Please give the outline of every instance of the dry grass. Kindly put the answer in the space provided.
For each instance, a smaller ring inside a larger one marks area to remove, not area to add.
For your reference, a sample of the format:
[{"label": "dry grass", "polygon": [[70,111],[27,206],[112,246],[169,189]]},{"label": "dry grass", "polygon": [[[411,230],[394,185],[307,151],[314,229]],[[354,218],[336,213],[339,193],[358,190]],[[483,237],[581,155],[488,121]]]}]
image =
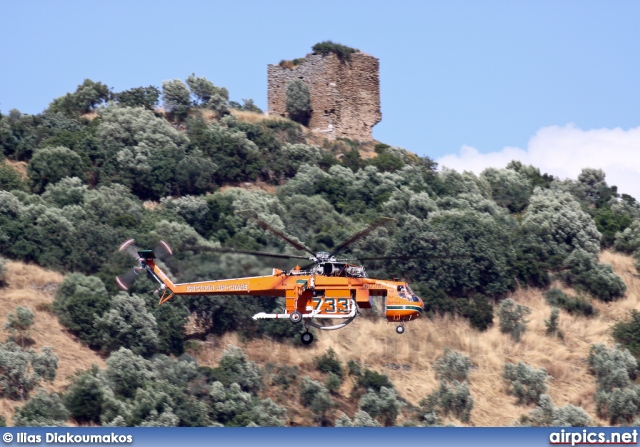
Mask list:
[{"label": "dry grass", "polygon": [[5,162],[7,165],[11,167],[19,173],[23,179],[27,179],[28,178],[27,171],[27,163],[23,161],[14,161],[6,159]]},{"label": "dry grass", "polygon": [[266,120],[275,121],[290,121],[289,119],[280,116],[276,114],[269,115],[265,113],[259,113],[235,109],[231,109],[231,114],[237,117],[238,121],[246,122],[254,124],[259,123]]},{"label": "dry grass", "polygon": [[[202,366],[216,367],[228,344],[241,346],[249,358],[262,366],[272,363],[299,367],[299,378],[309,374],[314,380],[325,380],[314,368],[314,359],[332,348],[344,365],[350,359],[359,360],[364,366],[388,375],[399,393],[408,403],[415,405],[438,386],[432,365],[446,348],[460,351],[471,358],[473,366],[469,381],[472,395],[476,399],[470,424],[478,426],[507,426],[534,408],[516,405],[516,399],[506,394],[502,374],[505,363],[521,361],[536,368],[546,368],[551,377],[548,392],[557,406],[571,404],[583,407],[598,424],[607,425],[607,421],[596,418],[594,402],[595,380],[588,370],[586,362],[590,346],[595,343],[611,343],[609,332],[611,325],[630,310],[638,307],[640,282],[630,257],[610,252],[602,252],[600,261],[611,264],[628,286],[626,297],[614,303],[593,302],[601,312],[597,318],[575,317],[561,310],[559,327],[565,335],[564,339],[547,336],[544,320],[549,318],[551,309],[540,290],[519,289],[509,297],[531,309],[527,330],[518,343],[500,332],[497,325],[482,333],[470,327],[467,321],[458,318],[442,317],[420,320],[408,325],[406,334],[399,336],[395,333],[395,326],[380,319],[360,318],[341,331],[319,333],[315,342],[310,347],[298,347],[263,339],[248,341],[241,340],[236,333],[199,342],[190,351]],[[67,378],[95,363],[103,367],[104,361],[68,334],[55,317],[43,309],[53,301],[53,288],[63,280],[62,275],[32,265],[10,262],[8,266],[8,287],[0,290],[0,298],[5,304],[0,311],[0,322],[19,305],[30,307],[37,317],[32,334],[35,350],[47,345],[53,347],[60,358],[57,380],[45,386],[50,390],[61,392],[69,382]],[[298,403],[298,389],[295,385],[284,391],[278,387],[269,388],[263,393],[288,408],[290,425],[311,425],[311,413]],[[339,409],[351,417],[357,409],[357,402],[348,396],[354,383],[350,378],[342,385],[341,396],[336,397]],[[18,402],[0,399],[0,414],[10,419]],[[569,294],[575,293],[570,289],[555,284]]]},{"label": "dry grass", "polygon": [[[638,307],[638,292],[640,284],[631,258],[617,253],[603,252],[600,261],[611,264],[628,286],[626,298],[610,304],[595,302],[601,313],[599,317],[588,319],[560,311],[560,329],[565,334],[564,339],[547,336],[544,320],[549,318],[551,309],[540,290],[519,289],[510,296],[513,300],[530,308],[529,322],[520,342],[514,342],[509,335],[501,333],[496,325],[484,332],[474,330],[465,320],[446,317],[423,319],[408,325],[406,334],[399,336],[395,333],[395,325],[383,321],[361,318],[342,331],[319,333],[317,339],[310,347],[294,347],[267,340],[241,341],[234,333],[209,340],[196,354],[198,362],[215,368],[228,344],[240,345],[251,359],[262,365],[269,362],[299,366],[300,376],[310,374],[314,379],[313,360],[331,347],[344,364],[350,359],[358,360],[366,366],[388,375],[403,398],[414,405],[439,386],[431,366],[446,348],[459,351],[471,358],[473,366],[469,381],[472,395],[476,399],[470,424],[478,426],[511,426],[522,414],[526,414],[535,407],[517,405],[514,397],[506,394],[502,374],[505,363],[523,362],[536,368],[545,368],[551,377],[548,392],[557,406],[571,404],[583,407],[598,424],[607,425],[607,421],[597,418],[594,404],[595,380],[588,370],[586,361],[590,346],[595,343],[612,343],[608,330],[615,319],[624,316],[628,310]],[[311,423],[305,419],[305,409],[298,408],[296,393],[286,399],[285,404],[294,406],[292,424]],[[350,417],[356,409],[354,402],[339,405]],[[347,397],[352,384],[346,382],[341,393]],[[571,295],[575,292],[558,284],[553,284]]]},{"label": "dry grass", "polygon": [[[45,309],[51,305],[56,288],[63,280],[63,275],[35,266],[17,262],[8,262],[7,267],[7,278],[8,286],[0,290],[0,299],[4,303],[0,310],[0,322],[5,323],[8,314],[14,312],[17,306],[27,306],[35,315],[34,324],[29,337],[34,343],[30,347],[38,351],[45,346],[50,346],[59,357],[59,361],[56,379],[52,383],[44,382],[40,384],[49,391],[61,392],[68,385],[70,377],[74,376],[76,372],[90,368],[94,363],[102,367],[105,363],[98,355],[83,345],[65,330],[56,317]],[[6,399],[0,399],[0,414],[10,421],[13,415],[15,407],[22,404]]]}]

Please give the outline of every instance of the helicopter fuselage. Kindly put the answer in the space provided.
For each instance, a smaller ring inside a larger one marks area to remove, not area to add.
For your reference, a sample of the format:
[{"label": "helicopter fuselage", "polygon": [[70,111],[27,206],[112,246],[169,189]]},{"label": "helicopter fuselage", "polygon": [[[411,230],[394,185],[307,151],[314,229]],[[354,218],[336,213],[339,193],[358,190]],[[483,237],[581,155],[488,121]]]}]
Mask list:
[{"label": "helicopter fuselage", "polygon": [[173,295],[238,295],[284,297],[286,305],[284,316],[297,311],[304,315],[309,313],[315,317],[324,317],[345,318],[355,311],[354,306],[361,308],[372,308],[373,297],[378,296],[383,298],[383,316],[389,321],[402,323],[420,318],[424,306],[423,301],[412,292],[408,284],[403,281],[380,280],[366,277],[316,274],[317,269],[306,272],[293,270],[288,273],[274,268],[272,275],[216,280],[175,284],[155,263],[153,259],[146,259],[146,265],[165,291],[161,302],[165,302]]}]

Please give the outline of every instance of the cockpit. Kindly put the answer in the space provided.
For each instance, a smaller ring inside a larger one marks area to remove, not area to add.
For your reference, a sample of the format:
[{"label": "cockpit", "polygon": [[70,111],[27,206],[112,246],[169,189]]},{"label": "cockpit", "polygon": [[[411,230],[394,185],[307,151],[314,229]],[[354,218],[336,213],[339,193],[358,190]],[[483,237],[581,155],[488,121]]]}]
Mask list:
[{"label": "cockpit", "polygon": [[397,288],[398,296],[401,298],[406,299],[411,302],[420,302],[420,298],[414,293],[408,285],[398,285]]}]

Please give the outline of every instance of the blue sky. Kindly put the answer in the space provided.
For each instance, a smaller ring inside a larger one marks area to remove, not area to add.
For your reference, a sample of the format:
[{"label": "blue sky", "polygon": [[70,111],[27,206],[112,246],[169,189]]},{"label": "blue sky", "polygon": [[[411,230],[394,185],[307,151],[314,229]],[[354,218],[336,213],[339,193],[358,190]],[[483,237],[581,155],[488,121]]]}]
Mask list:
[{"label": "blue sky", "polygon": [[[478,156],[490,153],[504,154],[496,163],[503,163],[505,148],[516,147],[529,154],[531,142],[545,129],[558,127],[568,133],[599,130],[628,132],[640,126],[640,60],[638,56],[640,2],[628,1],[357,1],[96,1],[29,1],[1,0],[0,5],[0,60],[0,112],[16,108],[26,113],[40,113],[52,99],[74,90],[86,78],[105,83],[117,91],[139,86],[160,85],[164,79],[185,78],[193,72],[229,89],[232,99],[253,98],[260,107],[266,108],[266,64],[306,55],[313,44],[328,39],[358,48],[380,59],[382,121],[374,129],[374,138],[434,158],[460,169],[479,170],[490,161]],[[558,175],[576,176],[574,167],[557,170]],[[570,158],[580,160],[581,149],[573,146]],[[600,161],[588,159],[583,162],[596,166]],[[611,152],[604,146],[595,152]]]}]

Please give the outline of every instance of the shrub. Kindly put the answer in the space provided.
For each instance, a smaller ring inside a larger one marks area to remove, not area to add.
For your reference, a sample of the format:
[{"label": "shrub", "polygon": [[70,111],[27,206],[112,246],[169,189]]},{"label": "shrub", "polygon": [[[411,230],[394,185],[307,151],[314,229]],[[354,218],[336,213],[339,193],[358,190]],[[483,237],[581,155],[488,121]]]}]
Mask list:
[{"label": "shrub", "polygon": [[634,253],[640,249],[640,220],[634,220],[624,231],[616,233],[614,248],[618,251],[630,254]]},{"label": "shrub", "polygon": [[130,349],[134,354],[145,355],[150,355],[156,352],[158,344],[157,323],[155,317],[147,310],[144,300],[135,294],[130,296],[125,293],[121,293],[112,298],[112,308],[100,317],[97,317],[94,326],[101,335],[101,343],[103,350],[110,352],[123,347]]},{"label": "shrub", "polygon": [[626,285],[619,276],[614,273],[612,267],[607,264],[598,264],[597,259],[595,256],[581,249],[576,249],[564,260],[564,267],[569,270],[565,275],[566,281],[578,288],[582,288],[595,297],[605,302],[609,302],[622,297],[626,290]]},{"label": "shrub", "polygon": [[93,370],[80,374],[70,386],[64,396],[65,407],[69,410],[70,416],[77,422],[81,424],[90,423],[99,424],[102,410],[103,394],[103,386],[100,381],[96,376],[98,370],[95,364]]},{"label": "shrub", "polygon": [[632,385],[624,388],[615,388],[610,391],[606,391],[602,388],[596,392],[595,398],[597,410],[599,415],[604,418],[608,418],[612,425],[622,423],[627,424],[631,423],[640,411],[640,386],[636,385]]},{"label": "shrub", "polygon": [[420,407],[419,411],[420,417],[427,425],[436,425],[440,423],[440,417],[451,414],[463,422],[469,422],[474,403],[473,397],[471,397],[469,388],[466,382],[461,383],[455,380],[449,384],[442,380],[438,389],[419,402]]},{"label": "shrub", "polygon": [[613,326],[611,332],[614,339],[619,343],[630,351],[636,358],[640,356],[640,312],[634,308],[630,313],[627,319],[616,322]]},{"label": "shrub", "polygon": [[34,192],[39,193],[43,192],[46,186],[51,183],[56,183],[66,177],[76,177],[83,178],[85,174],[84,171],[85,167],[82,158],[76,153],[65,147],[48,147],[37,150],[31,159],[27,168],[28,175],[32,183]]},{"label": "shrub", "polygon": [[12,338],[16,339],[18,337],[22,340],[24,348],[24,339],[29,336],[30,330],[34,323],[35,314],[27,307],[17,305],[15,314],[9,313],[7,317],[7,321],[4,326],[4,330],[10,331]]},{"label": "shrub", "polygon": [[516,303],[510,299],[506,299],[499,305],[498,315],[500,322],[500,328],[501,332],[510,334],[515,341],[519,341],[521,335],[525,330],[527,321],[523,318],[532,312],[528,307]]},{"label": "shrub", "polygon": [[329,348],[326,353],[320,356],[315,359],[316,369],[322,372],[327,373],[333,373],[342,379],[343,375],[343,370],[341,362],[337,359],[335,351],[331,348]]},{"label": "shrub", "polygon": [[4,344],[0,344],[0,396],[12,399],[24,398],[28,396],[29,392],[42,380],[52,381],[55,380],[58,358],[49,347],[43,348],[40,354],[30,349],[23,350],[11,341]]},{"label": "shrub", "polygon": [[95,320],[102,315],[110,307],[110,300],[106,289],[102,281],[97,277],[71,273],[65,279],[56,291],[53,308],[58,315],[61,323],[76,334],[81,340],[90,345],[96,347],[101,345],[101,335],[94,326]]},{"label": "shrub", "polygon": [[584,299],[579,296],[573,297],[567,295],[561,290],[556,288],[552,288],[544,294],[549,305],[559,307],[565,310],[572,315],[582,315],[587,317],[596,316],[598,315],[598,311],[589,300]]},{"label": "shrub", "polygon": [[0,287],[3,287],[7,285],[7,268],[6,263],[7,265],[7,259],[3,257],[0,256]]},{"label": "shrub", "polygon": [[615,388],[624,388],[630,385],[631,380],[635,380],[638,366],[637,362],[631,354],[628,349],[624,349],[619,345],[609,348],[602,344],[596,344],[591,346],[588,359],[588,364],[595,376],[599,388],[605,391],[609,391]]},{"label": "shrub", "polygon": [[531,411],[529,415],[524,418],[524,421],[534,426],[550,426],[579,427],[588,426],[592,424],[591,418],[582,407],[576,407],[572,405],[568,405],[561,407],[555,407],[549,395],[543,393],[540,397],[538,405],[535,409]]},{"label": "shrub", "polygon": [[371,389],[375,391],[379,391],[383,387],[389,388],[393,388],[393,385],[387,376],[371,370],[365,368],[364,373],[358,377],[357,385],[365,389]]},{"label": "shrub", "polygon": [[147,87],[139,87],[120,92],[115,95],[118,103],[122,106],[127,107],[143,107],[149,110],[154,110],[159,101],[160,91],[156,86],[149,86]]},{"label": "shrub", "polygon": [[547,329],[546,330],[547,335],[556,335],[560,338],[563,338],[563,333],[559,329],[558,325],[559,319],[559,309],[555,307],[552,308],[549,320],[545,320],[544,322]]},{"label": "shrub", "polygon": [[457,351],[451,351],[447,348],[445,348],[444,355],[437,360],[434,365],[435,374],[437,379],[448,381],[450,382],[455,380],[460,382],[466,380],[467,380],[471,366],[471,359]]},{"label": "shrub", "polygon": [[64,426],[69,414],[58,394],[48,394],[45,389],[40,389],[37,394],[30,399],[23,407],[16,409],[16,413],[14,419],[14,426]]},{"label": "shrub", "polygon": [[360,51],[357,49],[353,48],[329,41],[324,41],[313,45],[312,50],[314,54],[321,54],[325,55],[330,53],[334,53],[342,60],[350,60],[352,54]]},{"label": "shrub", "polygon": [[325,383],[326,387],[330,393],[335,394],[338,392],[342,383],[342,378],[332,372],[329,372],[326,379]]},{"label": "shrub", "polygon": [[356,361],[352,359],[347,362],[348,375],[358,377],[362,375],[362,369],[359,362]]},{"label": "shrub", "polygon": [[303,406],[311,408],[316,417],[316,421],[322,423],[326,422],[326,414],[334,405],[334,403],[330,396],[329,391],[319,382],[313,380],[308,376],[304,376],[300,389],[300,401]]},{"label": "shrub", "polygon": [[261,374],[256,364],[248,359],[240,347],[229,345],[227,350],[224,351],[218,367],[214,371],[217,379],[227,386],[233,383],[237,383],[244,391],[255,393],[261,389]]},{"label": "shrub", "polygon": [[288,82],[285,94],[285,108],[291,119],[306,126],[310,118],[311,112],[310,92],[308,86],[302,81],[296,78],[296,80]]},{"label": "shrub", "polygon": [[377,418],[385,426],[394,426],[401,407],[404,405],[398,398],[394,390],[390,388],[381,387],[379,392],[370,390],[360,399],[359,408],[373,418]]},{"label": "shrub", "polygon": [[503,378],[507,384],[507,388],[508,394],[514,395],[518,399],[518,403],[527,405],[533,403],[537,403],[541,395],[545,393],[547,389],[547,382],[549,378],[545,368],[536,369],[519,361],[517,365],[506,362],[504,367]]}]

